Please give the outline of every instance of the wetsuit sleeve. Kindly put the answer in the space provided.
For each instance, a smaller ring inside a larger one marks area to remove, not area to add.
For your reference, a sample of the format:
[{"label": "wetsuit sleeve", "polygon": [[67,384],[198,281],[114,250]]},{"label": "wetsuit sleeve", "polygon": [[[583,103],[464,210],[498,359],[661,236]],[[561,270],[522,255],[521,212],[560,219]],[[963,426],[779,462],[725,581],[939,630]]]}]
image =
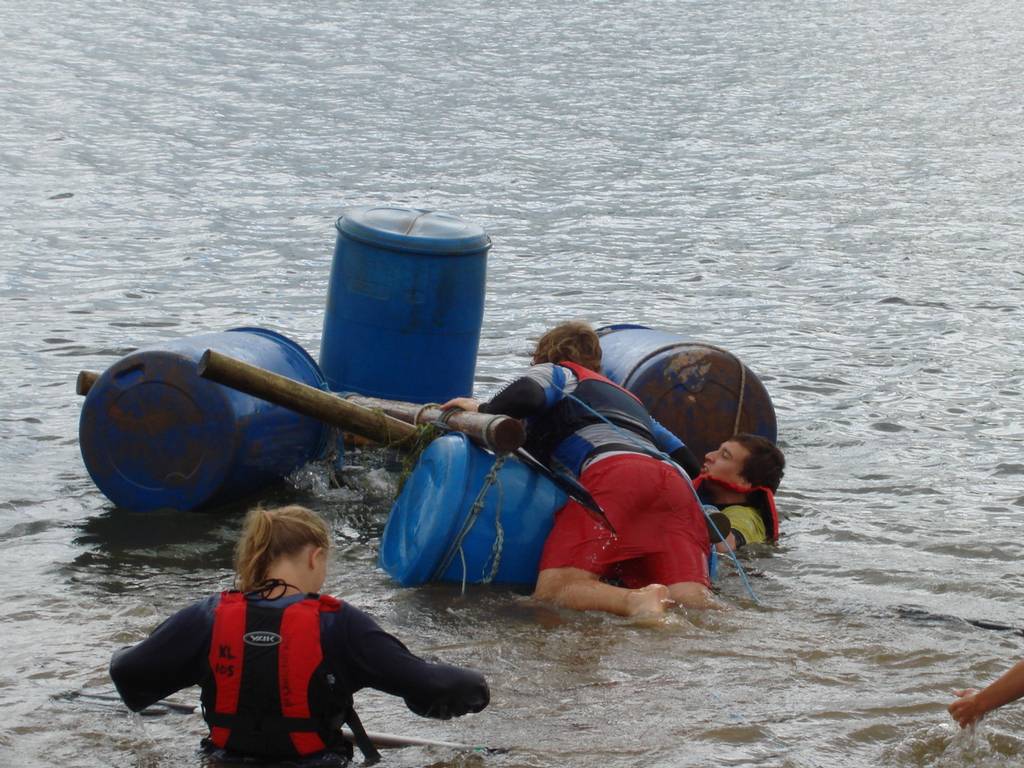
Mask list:
[{"label": "wetsuit sleeve", "polygon": [[485,678],[479,672],[442,663],[428,662],[414,655],[398,639],[381,629],[371,617],[346,603],[334,618],[333,629],[326,632],[325,651],[335,664],[345,666],[348,679],[354,690],[369,687],[403,698],[408,708],[419,716],[447,719],[482,710],[489,702],[489,691]]},{"label": "wetsuit sleeve", "polygon": [[135,645],[116,651],[110,664],[109,672],[117,690],[126,705],[133,711],[138,711],[179,690],[199,683],[202,677],[212,625],[213,605],[217,597],[212,597],[188,607],[170,617],[157,627],[148,638]]},{"label": "wetsuit sleeve", "polygon": [[505,415],[517,418],[524,418],[539,412],[545,408],[545,395],[542,387],[532,379],[524,377],[512,382],[488,402],[481,403],[478,408],[480,413]]},{"label": "wetsuit sleeve", "polygon": [[684,445],[678,437],[652,417],[650,417],[652,431],[657,447],[664,452],[670,455],[680,447]]},{"label": "wetsuit sleeve", "polygon": [[669,454],[673,461],[680,465],[692,479],[700,473],[701,463],[688,447],[673,433],[651,416],[651,423],[656,444],[659,449]]},{"label": "wetsuit sleeve", "polygon": [[531,367],[524,376],[516,379],[489,401],[479,405],[479,412],[483,413],[507,415],[516,418],[527,418],[551,407],[567,394],[575,389],[576,380],[574,374],[568,369],[558,365],[546,363]]},{"label": "wetsuit sleeve", "polygon": [[680,447],[670,453],[670,457],[680,466],[684,469],[691,479],[696,478],[699,474],[702,466],[696,457],[685,444],[681,444]]}]

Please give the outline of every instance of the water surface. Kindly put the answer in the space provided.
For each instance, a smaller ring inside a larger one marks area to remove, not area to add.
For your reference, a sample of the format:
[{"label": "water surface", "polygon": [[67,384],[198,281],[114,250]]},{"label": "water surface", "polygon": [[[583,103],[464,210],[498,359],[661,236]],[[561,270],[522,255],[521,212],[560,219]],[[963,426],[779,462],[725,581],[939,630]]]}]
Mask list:
[{"label": "water surface", "polygon": [[172,609],[230,583],[230,551],[241,513],[136,515],[113,509],[88,478],[77,448],[77,371],[102,369],[141,344],[241,325],[271,326],[317,353],[336,218],[346,205],[389,203],[447,210],[483,225],[493,237],[477,392],[486,397],[528,363],[529,339],[565,317],[644,324],[732,350],[762,378],[774,399],[789,467],[779,499],[786,534],[779,549],[746,558],[762,606],[752,604],[733,574],[720,587],[736,610],[721,615],[678,614],[657,628],[541,609],[510,589],[398,588],[376,567],[376,549],[397,474],[384,456],[355,457],[342,490],[307,480],[266,494],[264,502],[299,501],[322,511],[337,533],[329,589],[370,611],[417,652],[480,668],[491,681],[493,705],[480,715],[442,724],[418,719],[387,696],[359,694],[364,719],[371,729],[514,748],[487,758],[424,748],[388,753],[388,765],[599,766],[1002,766],[1022,763],[1024,707],[1006,707],[971,734],[957,734],[943,709],[953,688],[990,681],[1023,655],[1021,635],[979,628],[963,618],[1021,627],[1024,483],[1022,185],[1024,12],[1012,2],[812,2],[432,3],[101,3],[10,0],[0,8],[4,120],[0,124],[0,297],[3,301],[0,506],[5,662],[0,669],[0,763],[23,766],[191,766],[202,727],[199,717],[173,714],[133,720],[112,704],[73,696],[110,690],[105,668],[113,648],[138,640]]}]

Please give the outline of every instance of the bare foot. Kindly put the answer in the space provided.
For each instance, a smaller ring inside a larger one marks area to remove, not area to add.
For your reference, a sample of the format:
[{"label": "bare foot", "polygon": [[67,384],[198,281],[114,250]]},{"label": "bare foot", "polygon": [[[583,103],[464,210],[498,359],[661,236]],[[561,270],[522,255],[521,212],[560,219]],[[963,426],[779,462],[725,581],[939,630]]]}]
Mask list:
[{"label": "bare foot", "polygon": [[627,598],[627,606],[628,616],[636,618],[641,617],[654,617],[663,615],[670,599],[668,586],[659,584],[652,584],[639,589],[631,590]]}]

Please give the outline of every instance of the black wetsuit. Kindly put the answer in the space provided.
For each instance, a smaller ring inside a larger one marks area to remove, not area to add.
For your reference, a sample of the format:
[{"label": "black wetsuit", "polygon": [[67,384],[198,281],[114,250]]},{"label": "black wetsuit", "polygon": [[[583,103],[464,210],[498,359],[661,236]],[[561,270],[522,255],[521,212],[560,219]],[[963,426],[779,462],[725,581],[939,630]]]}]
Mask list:
[{"label": "black wetsuit", "polygon": [[489,401],[478,405],[480,413],[498,414],[527,419],[527,450],[545,464],[553,458],[578,477],[587,461],[607,452],[636,452],[656,456],[664,451],[693,478],[699,473],[700,463],[680,439],[650,416],[641,402],[632,394],[600,376],[581,382],[580,375],[565,364],[542,363],[531,367],[525,375],[513,381]]},{"label": "black wetsuit", "polygon": [[[398,639],[381,629],[369,615],[344,602],[339,611],[322,613],[320,623],[323,656],[341,699],[367,686],[403,698],[407,707],[417,715],[445,719],[481,710],[489,703],[489,690],[484,677],[475,671],[441,663],[428,662],[412,654]],[[120,695],[131,710],[138,711],[181,689],[202,683],[206,672],[215,609],[221,596],[215,595],[190,605],[167,619],[144,641],[116,652],[110,664],[110,674]],[[302,599],[304,595],[294,595],[274,600],[258,600],[260,604],[283,606]]]}]

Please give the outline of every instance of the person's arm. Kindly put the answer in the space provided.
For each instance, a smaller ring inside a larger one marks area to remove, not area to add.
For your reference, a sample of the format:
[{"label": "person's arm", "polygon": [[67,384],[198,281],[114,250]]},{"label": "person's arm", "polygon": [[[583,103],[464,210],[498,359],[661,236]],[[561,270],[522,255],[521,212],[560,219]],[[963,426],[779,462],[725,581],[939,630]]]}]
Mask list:
[{"label": "person's arm", "polygon": [[736,551],[745,546],[746,542],[741,533],[731,530],[724,540],[715,544],[716,550],[720,553],[727,553],[731,551]]},{"label": "person's arm", "polygon": [[652,416],[650,420],[653,428],[653,433],[657,447],[663,452],[668,454],[670,458],[684,470],[691,479],[695,478],[700,472],[701,464],[689,448],[672,432],[662,425]]},{"label": "person's arm", "polygon": [[506,415],[515,418],[526,418],[549,408],[575,388],[575,376],[567,369],[561,366],[547,363],[531,367],[525,375],[513,381],[490,400],[485,402],[478,402],[470,398],[454,398],[441,405],[441,409],[459,408],[469,411],[477,411],[481,413]]},{"label": "person's arm", "polygon": [[[750,543],[763,543],[767,541],[767,536],[764,523],[756,509],[745,505],[728,505],[721,510],[729,519],[731,530],[725,541],[732,550],[738,550]],[[715,545],[719,552],[727,552],[728,550],[722,542]]]},{"label": "person's arm", "polygon": [[522,377],[512,382],[489,401],[479,404],[479,412],[487,414],[498,414],[505,415],[515,418],[525,418],[545,409],[547,403],[544,387],[532,378]]},{"label": "person's arm", "polygon": [[419,716],[447,719],[482,710],[489,702],[489,691],[485,678],[479,672],[442,663],[428,662],[412,654],[398,639],[381,629],[371,617],[346,603],[332,621],[332,629],[328,630],[326,651],[337,664],[344,665],[354,689],[369,687],[403,698],[408,708]]},{"label": "person's arm", "polygon": [[954,691],[958,698],[948,706],[948,711],[961,728],[965,728],[978,720],[987,713],[1024,696],[1024,660],[1021,660],[995,681],[979,692],[973,689]]},{"label": "person's arm", "polygon": [[132,711],[138,711],[179,690],[199,683],[203,673],[203,660],[209,642],[214,597],[192,605],[173,615],[158,626],[148,638],[133,646],[120,649],[114,653],[108,670],[120,697]]}]

